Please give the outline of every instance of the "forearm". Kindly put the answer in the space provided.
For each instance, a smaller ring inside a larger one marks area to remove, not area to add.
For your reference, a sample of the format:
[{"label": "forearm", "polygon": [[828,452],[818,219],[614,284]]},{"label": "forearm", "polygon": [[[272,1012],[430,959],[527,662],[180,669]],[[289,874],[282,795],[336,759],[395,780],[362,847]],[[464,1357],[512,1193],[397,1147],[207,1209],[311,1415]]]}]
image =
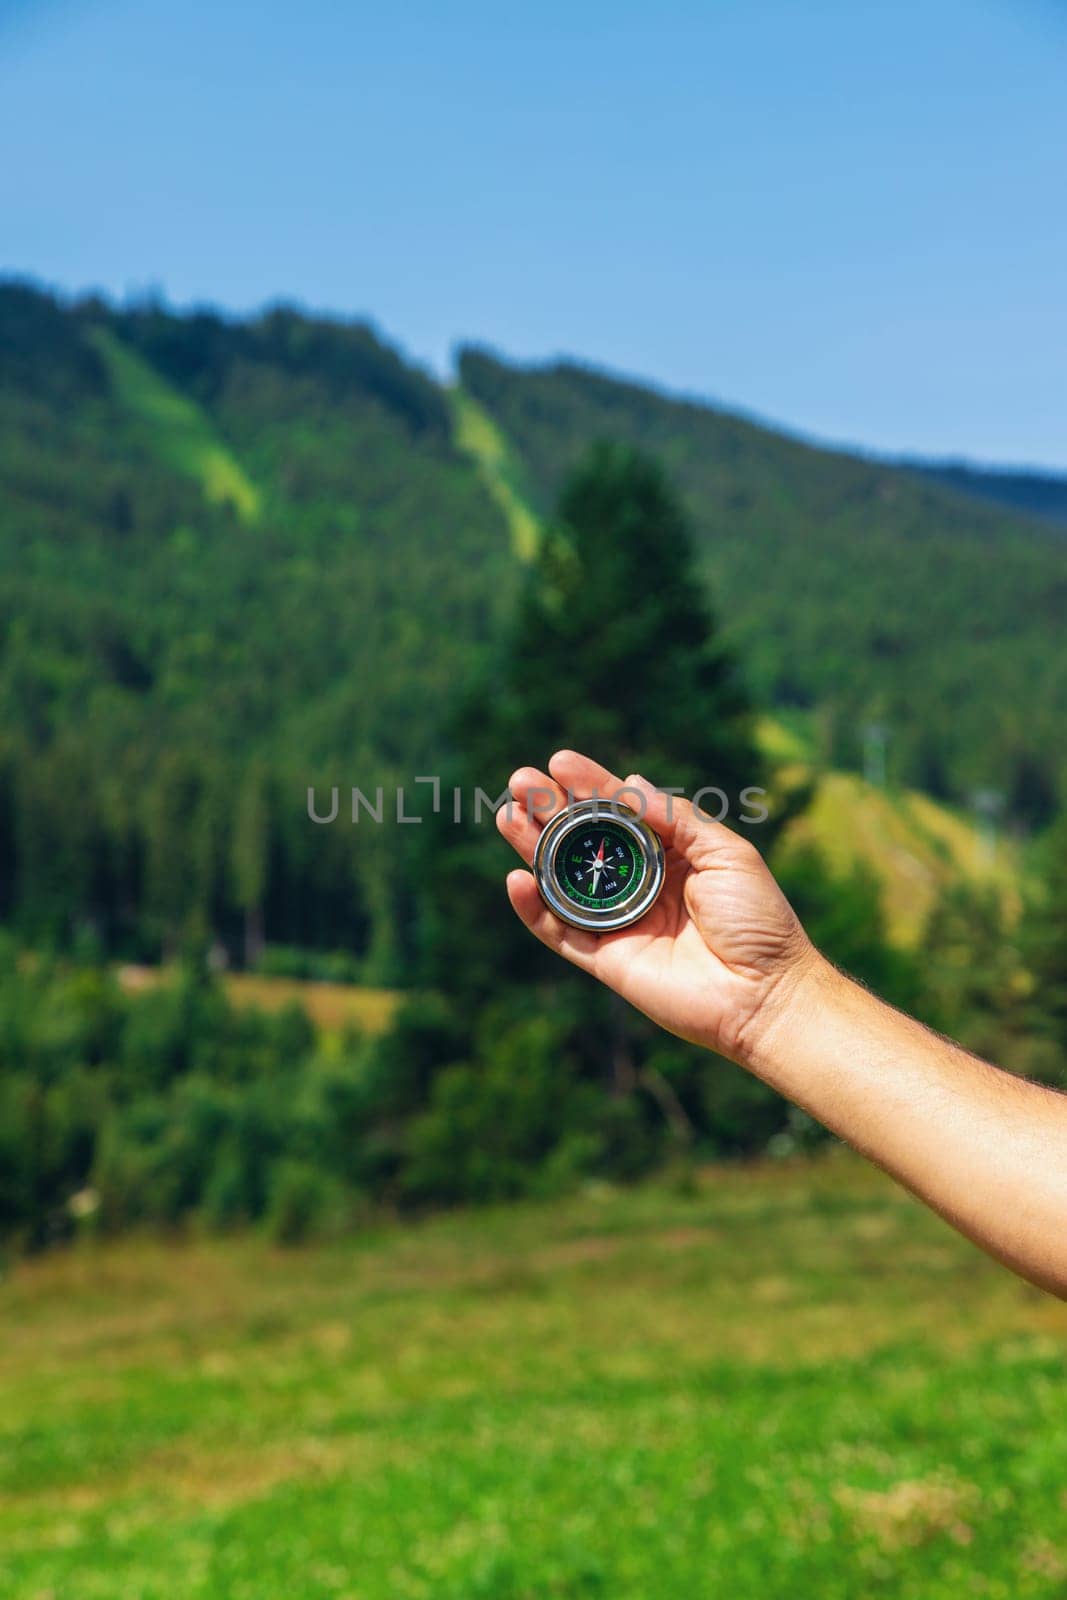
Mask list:
[{"label": "forearm", "polygon": [[742,1063],[904,1184],[979,1245],[1034,1282],[1067,1299],[1067,1097],[993,1068],[890,1008],[817,957],[747,1047]]}]

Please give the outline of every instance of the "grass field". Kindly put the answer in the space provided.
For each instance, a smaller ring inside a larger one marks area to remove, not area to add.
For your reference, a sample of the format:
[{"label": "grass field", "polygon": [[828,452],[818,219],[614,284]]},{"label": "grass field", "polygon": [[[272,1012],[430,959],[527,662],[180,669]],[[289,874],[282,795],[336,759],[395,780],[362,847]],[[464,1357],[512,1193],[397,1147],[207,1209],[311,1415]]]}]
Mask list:
[{"label": "grass field", "polygon": [[248,1596],[542,1600],[546,1597],[813,1600],[1063,1597],[1067,1592],[1067,1309],[988,1263],[876,1174],[837,1152],[816,1165],[712,1170],[687,1191],[590,1189],[572,1199],[392,1228],[286,1255],[254,1239],[90,1246],[13,1267],[0,1285],[0,1594],[20,1600],[239,1600]]},{"label": "grass field", "polygon": [[[400,999],[397,991],[350,984],[277,977],[252,973],[227,973],[222,980],[227,997],[236,1006],[249,1006],[273,1013],[293,1003],[301,1006],[317,1029],[327,1034],[338,1034],[351,1027],[362,1033],[375,1034],[385,1030],[392,1018]],[[118,967],[119,982],[128,993],[135,993],[173,979],[173,969],[129,964]]]}]

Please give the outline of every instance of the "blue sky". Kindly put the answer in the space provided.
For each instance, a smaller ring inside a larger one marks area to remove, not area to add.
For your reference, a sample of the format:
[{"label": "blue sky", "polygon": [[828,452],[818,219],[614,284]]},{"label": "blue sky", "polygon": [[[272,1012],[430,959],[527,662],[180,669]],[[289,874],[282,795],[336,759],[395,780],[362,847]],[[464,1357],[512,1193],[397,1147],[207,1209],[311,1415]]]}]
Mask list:
[{"label": "blue sky", "polygon": [[524,7],[460,0],[279,4],[271,0],[0,0],[0,263],[70,288],[102,287],[118,296],[154,284],[179,305],[201,300],[243,310],[280,297],[347,314],[368,314],[410,353],[444,371],[456,340],[479,339],[525,359],[567,353],[736,406],[824,438],[867,446],[1067,467],[1067,7],[1059,0],[809,0],[640,4],[545,0]]}]

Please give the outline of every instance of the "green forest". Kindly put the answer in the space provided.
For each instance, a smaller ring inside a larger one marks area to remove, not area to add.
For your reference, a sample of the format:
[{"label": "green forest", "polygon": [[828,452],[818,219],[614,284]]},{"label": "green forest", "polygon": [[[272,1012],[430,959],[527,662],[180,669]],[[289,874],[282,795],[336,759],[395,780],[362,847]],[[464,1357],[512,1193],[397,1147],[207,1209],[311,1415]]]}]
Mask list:
[{"label": "green forest", "polygon": [[[411,364],[372,328],[277,308],[250,320],[55,297],[32,284],[0,284],[0,1231],[34,1247],[91,1226],[265,1223],[281,1241],[349,1221],[367,1207],[412,1208],[553,1192],[585,1174],[630,1178],[666,1162],[807,1148],[821,1131],[726,1063],[709,1075],[697,1055],[543,956],[511,917],[500,887],[509,854],[490,829],[432,814],[418,827],[310,821],[307,793],[396,791],[423,776],[497,797],[513,767],[568,744],[671,783],[766,786],[772,813],[760,840],[817,944],[866,984],[1013,1069],[1061,1082],[1067,1060],[1067,824],[1056,819],[1064,792],[1062,626],[1067,609],[1067,533],[1000,481],[960,483],[811,446],[737,416],[568,364],[527,368],[466,348],[450,387]],[[985,792],[1026,862],[1015,902],[972,880],[948,883],[911,946],[890,937],[877,875],[835,868],[791,831],[823,772],[860,770],[868,728],[882,729],[886,787],[916,789],[962,811]],[[322,1034],[297,1007],[272,1016],[236,1007],[218,973],[238,967],[391,986],[401,997],[387,1029]],[[141,994],[119,982],[120,963],[166,968],[171,978]],[[760,734],[773,715],[805,760],[788,760]]]},{"label": "green forest", "polygon": [[[938,796],[964,800],[976,787],[1001,789],[1018,824],[1039,826],[1049,819],[1063,775],[1062,731],[1067,693],[1059,646],[1067,605],[1067,531],[1059,524],[1011,515],[995,500],[1013,486],[993,477],[986,505],[977,496],[985,481],[970,475],[964,495],[950,493],[934,478],[801,443],[737,416],[565,363],[522,369],[478,350],[465,350],[458,361],[462,386],[491,414],[512,446],[515,469],[534,506],[547,513],[570,470],[592,440],[620,439],[656,454],[679,492],[692,523],[701,569],[716,597],[725,637],[737,651],[750,687],[766,703],[803,711],[824,760],[839,767],[858,764],[864,726],[874,720],[888,728],[893,776]],[[1024,502],[1027,483],[1014,485]]]}]

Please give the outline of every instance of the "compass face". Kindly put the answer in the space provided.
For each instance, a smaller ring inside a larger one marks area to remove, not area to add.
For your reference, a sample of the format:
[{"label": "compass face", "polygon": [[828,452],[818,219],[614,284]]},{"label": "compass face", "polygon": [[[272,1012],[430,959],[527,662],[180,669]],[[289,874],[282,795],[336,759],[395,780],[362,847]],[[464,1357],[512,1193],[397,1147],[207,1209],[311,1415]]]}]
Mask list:
[{"label": "compass face", "polygon": [[594,817],[589,823],[580,823],[561,839],[556,858],[557,875],[565,895],[580,907],[607,910],[618,906],[638,889],[646,868],[636,841],[628,832],[610,820],[597,821]]},{"label": "compass face", "polygon": [[543,899],[553,912],[566,923],[596,932],[610,932],[630,925],[646,913],[657,898],[664,879],[664,851],[656,834],[632,811],[622,805],[593,800],[576,803],[553,818],[542,831],[534,857],[534,874]]}]

